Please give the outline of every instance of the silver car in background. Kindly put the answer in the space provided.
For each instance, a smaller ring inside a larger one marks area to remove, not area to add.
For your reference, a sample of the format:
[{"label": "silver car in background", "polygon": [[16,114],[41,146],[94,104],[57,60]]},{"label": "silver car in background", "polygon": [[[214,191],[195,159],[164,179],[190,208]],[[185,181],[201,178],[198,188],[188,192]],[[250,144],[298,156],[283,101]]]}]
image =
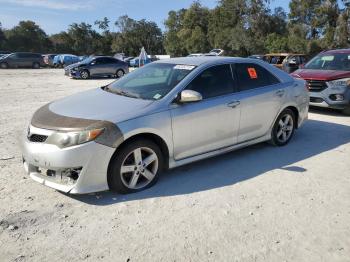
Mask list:
[{"label": "silver car in background", "polygon": [[48,104],[38,110],[34,115],[23,137],[23,161],[26,172],[36,181],[61,191],[76,194],[81,194],[111,189],[120,193],[137,192],[153,185],[162,171],[261,142],[268,141],[277,146],[284,146],[290,141],[295,131],[307,119],[309,99],[305,81],[294,79],[280,70],[266,63],[253,59],[221,57],[199,57],[197,58],[177,58],[158,61],[143,67],[106,86],[74,95]]}]

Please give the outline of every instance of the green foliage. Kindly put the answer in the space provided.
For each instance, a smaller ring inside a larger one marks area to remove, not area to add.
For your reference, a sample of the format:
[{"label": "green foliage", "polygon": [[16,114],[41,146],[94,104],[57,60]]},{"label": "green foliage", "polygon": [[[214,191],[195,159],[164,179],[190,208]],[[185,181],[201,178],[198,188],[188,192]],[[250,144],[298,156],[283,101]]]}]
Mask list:
[{"label": "green foliage", "polygon": [[37,25],[32,21],[20,21],[18,25],[13,28],[9,30],[5,30],[6,44],[6,49],[19,51],[42,52],[48,51],[51,47],[51,43],[48,37],[44,31]]},{"label": "green foliage", "polygon": [[4,50],[6,46],[6,38],[2,28],[2,24],[0,22],[0,50]]},{"label": "green foliage", "polygon": [[164,23],[166,29],[164,34],[155,22],[144,20],[135,20],[125,15],[118,18],[115,24],[118,30],[114,31],[110,28],[111,21],[106,17],[95,21],[94,26],[87,23],[74,23],[65,31],[49,36],[37,25],[31,21],[22,21],[16,26],[10,29],[2,29],[0,22],[0,50],[66,53],[72,53],[80,55],[93,54],[110,54],[122,52],[128,55],[137,56],[143,46],[149,54],[161,54],[166,53],[172,56],[184,56],[190,53],[205,53],[214,48],[220,48],[226,50],[226,55],[241,56],[271,52],[291,52],[313,54],[325,49],[350,47],[350,0],[290,0],[290,12],[288,16],[283,9],[279,7],[274,10],[268,8],[269,0],[218,0],[215,8],[209,9],[201,5],[200,1],[196,1],[187,9],[183,9],[170,11]]},{"label": "green foliage", "polygon": [[163,45],[163,36],[161,30],[156,23],[148,21],[144,19],[137,21],[126,16],[122,16],[117,20],[115,24],[119,30],[114,36],[112,42],[112,50],[115,52],[121,52],[125,53],[129,55],[136,56],[139,54],[142,47],[145,47],[146,51],[151,54],[161,54],[164,52]]},{"label": "green foliage", "polygon": [[182,27],[183,16],[186,11],[184,8],[176,12],[171,10],[168,14],[168,18],[165,22],[165,27],[166,25],[167,30],[164,35],[164,47],[167,53],[174,57],[178,57],[186,55],[187,53],[183,40],[182,42],[178,34]]},{"label": "green foliage", "polygon": [[270,33],[266,38],[265,42],[265,46],[267,50],[268,53],[274,53],[285,52],[289,51],[288,41],[288,37],[279,35],[275,33]]}]

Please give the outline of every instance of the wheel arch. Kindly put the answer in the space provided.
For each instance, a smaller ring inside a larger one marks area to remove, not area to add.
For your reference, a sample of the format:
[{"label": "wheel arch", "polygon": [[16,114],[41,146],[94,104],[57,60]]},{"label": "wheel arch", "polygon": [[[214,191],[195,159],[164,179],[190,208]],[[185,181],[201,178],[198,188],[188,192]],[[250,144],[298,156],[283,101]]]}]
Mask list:
[{"label": "wheel arch", "polygon": [[298,129],[299,125],[299,109],[298,111],[297,107],[293,106],[289,106],[285,108],[281,111],[281,112],[285,110],[285,109],[289,109],[292,110],[295,116],[295,119],[296,123],[295,128]]},{"label": "wheel arch", "polygon": [[126,145],[134,141],[141,139],[149,140],[156,144],[160,149],[164,157],[164,163],[163,163],[165,168],[168,169],[169,165],[169,148],[167,144],[163,138],[156,134],[148,132],[144,132],[146,133],[141,133],[133,135],[129,137],[120,144],[116,149],[109,162],[108,167],[108,173],[110,170],[111,164],[114,159],[118,154],[121,149]]}]

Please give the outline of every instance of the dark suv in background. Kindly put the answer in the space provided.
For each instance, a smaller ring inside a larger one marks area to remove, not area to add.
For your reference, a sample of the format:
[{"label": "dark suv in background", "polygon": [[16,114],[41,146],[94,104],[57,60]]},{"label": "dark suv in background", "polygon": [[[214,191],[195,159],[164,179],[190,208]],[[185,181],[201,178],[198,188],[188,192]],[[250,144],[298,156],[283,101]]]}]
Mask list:
[{"label": "dark suv in background", "polygon": [[13,68],[26,67],[35,68],[37,69],[44,65],[44,63],[43,58],[41,54],[25,52],[19,52],[15,53],[12,53],[4,56],[0,58],[0,68],[4,69],[9,68]]},{"label": "dark suv in background", "polygon": [[129,65],[125,62],[112,57],[104,56],[97,56],[99,57],[93,56],[95,57],[90,57],[78,63],[73,64],[65,67],[65,74],[75,78],[87,79],[91,77],[97,77],[108,76],[110,77],[115,76],[119,78],[125,74],[129,72]]}]

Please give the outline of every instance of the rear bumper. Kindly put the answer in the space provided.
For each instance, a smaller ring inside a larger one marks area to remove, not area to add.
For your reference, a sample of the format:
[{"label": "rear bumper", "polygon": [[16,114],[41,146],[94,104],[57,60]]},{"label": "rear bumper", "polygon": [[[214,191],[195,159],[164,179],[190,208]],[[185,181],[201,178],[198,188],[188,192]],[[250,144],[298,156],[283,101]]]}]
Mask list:
[{"label": "rear bumper", "polygon": [[115,150],[115,149],[93,142],[86,143],[76,146],[61,149],[54,145],[43,143],[38,143],[30,142],[25,135],[22,139],[22,149],[24,169],[29,176],[34,180],[42,184],[63,192],[75,194],[82,194],[107,190],[109,189],[107,181],[107,171],[109,162]]}]

